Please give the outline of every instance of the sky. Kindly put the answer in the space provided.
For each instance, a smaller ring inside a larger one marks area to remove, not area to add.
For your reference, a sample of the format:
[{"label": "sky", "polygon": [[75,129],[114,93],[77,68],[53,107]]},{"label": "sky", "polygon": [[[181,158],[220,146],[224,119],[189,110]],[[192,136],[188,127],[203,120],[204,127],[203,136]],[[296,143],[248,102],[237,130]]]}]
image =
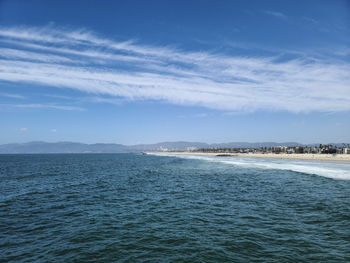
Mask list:
[{"label": "sky", "polygon": [[338,0],[234,1],[40,1],[0,0],[0,144],[19,142],[40,141],[54,142],[61,141],[118,143],[127,144],[152,143],[166,141],[233,142],[290,142],[311,143],[350,142],[350,2]]}]

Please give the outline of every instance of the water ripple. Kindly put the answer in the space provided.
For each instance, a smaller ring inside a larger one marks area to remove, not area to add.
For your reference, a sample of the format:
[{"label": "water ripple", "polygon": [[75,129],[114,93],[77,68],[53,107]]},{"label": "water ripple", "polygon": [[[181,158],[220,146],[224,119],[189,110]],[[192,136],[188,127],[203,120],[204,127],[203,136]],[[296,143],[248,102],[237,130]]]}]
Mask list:
[{"label": "water ripple", "polygon": [[195,159],[181,159],[172,157],[145,156],[134,154],[94,154],[88,155],[0,155],[0,262],[350,262],[350,181],[337,180],[280,169],[263,169]]}]

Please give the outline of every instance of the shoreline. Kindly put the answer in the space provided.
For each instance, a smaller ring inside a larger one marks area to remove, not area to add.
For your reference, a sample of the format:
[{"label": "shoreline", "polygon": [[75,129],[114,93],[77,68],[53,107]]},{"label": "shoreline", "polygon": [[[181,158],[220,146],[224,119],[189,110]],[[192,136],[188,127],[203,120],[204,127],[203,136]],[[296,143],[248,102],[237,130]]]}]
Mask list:
[{"label": "shoreline", "polygon": [[146,154],[169,155],[187,155],[204,156],[208,156],[221,158],[230,157],[237,157],[260,158],[267,158],[280,159],[303,160],[326,161],[346,162],[350,162],[350,154],[339,154],[335,155],[329,154],[289,154],[281,153],[283,154],[265,153],[266,154],[258,153],[213,153],[191,152],[150,152]]}]

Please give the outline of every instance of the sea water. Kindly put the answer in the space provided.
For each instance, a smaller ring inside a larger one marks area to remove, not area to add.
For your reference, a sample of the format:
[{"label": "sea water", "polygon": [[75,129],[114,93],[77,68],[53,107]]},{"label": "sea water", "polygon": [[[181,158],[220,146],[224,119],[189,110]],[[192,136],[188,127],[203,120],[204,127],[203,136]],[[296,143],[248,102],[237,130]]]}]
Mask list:
[{"label": "sea water", "polygon": [[225,157],[164,156],[129,154],[51,154],[47,155],[0,155],[0,262],[350,262],[350,165],[346,163]]}]

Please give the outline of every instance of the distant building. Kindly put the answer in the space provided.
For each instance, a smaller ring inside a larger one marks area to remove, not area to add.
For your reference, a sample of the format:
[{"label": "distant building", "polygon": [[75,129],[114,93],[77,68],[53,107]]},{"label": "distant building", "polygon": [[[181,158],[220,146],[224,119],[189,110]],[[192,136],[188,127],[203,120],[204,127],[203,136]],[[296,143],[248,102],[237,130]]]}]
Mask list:
[{"label": "distant building", "polygon": [[278,154],[283,153],[292,154],[296,153],[297,154],[350,154],[350,150],[349,145],[345,146],[344,143],[342,147],[335,145],[324,145],[320,144],[319,146],[278,146],[266,147],[248,148],[206,148],[196,149],[195,147],[191,147],[186,150],[190,151],[201,152],[225,153],[272,153]]},{"label": "distant building", "polygon": [[168,151],[168,149],[161,146],[159,147],[159,151],[164,151],[162,152],[167,151]]}]

